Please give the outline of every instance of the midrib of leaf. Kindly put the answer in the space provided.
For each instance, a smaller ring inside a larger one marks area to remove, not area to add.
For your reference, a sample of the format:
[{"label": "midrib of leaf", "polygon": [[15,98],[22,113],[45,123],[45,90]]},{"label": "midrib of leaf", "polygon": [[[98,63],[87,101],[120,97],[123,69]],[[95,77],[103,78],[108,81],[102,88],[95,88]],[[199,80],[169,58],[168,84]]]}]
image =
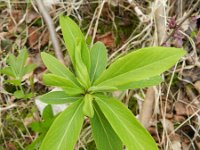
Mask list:
[{"label": "midrib of leaf", "polygon": [[[123,121],[124,120],[121,120],[109,106],[110,105],[106,104],[103,100],[99,100],[103,103],[104,103],[104,104],[113,114],[114,116],[115,114],[116,118],[120,121],[118,122],[122,122],[121,125],[123,125],[125,129],[128,130],[126,131],[130,133],[131,133],[132,138],[136,141],[134,142],[137,142],[141,149],[142,148],[144,150],[145,150],[142,145],[138,142],[137,141],[135,137],[131,132],[129,132],[129,129],[125,126],[124,126]],[[112,124],[109,125],[114,126]],[[114,128],[113,127],[113,129],[114,129]]]},{"label": "midrib of leaf", "polygon": [[61,140],[62,142],[60,142],[59,146],[58,144],[58,149],[60,149],[61,143],[62,143],[65,138],[65,137],[70,125],[74,119],[76,115],[76,114],[81,106],[83,102],[81,102],[75,112],[73,116],[72,117],[72,118],[69,123],[69,124],[66,129]]},{"label": "midrib of leaf", "polygon": [[[64,87],[66,86],[64,85],[58,87],[66,88],[75,89],[77,90],[77,89],[80,90],[81,90],[80,87],[75,84],[74,83],[74,82],[69,79],[66,79],[64,77],[57,75],[55,76],[59,76],[61,78],[65,79],[65,83],[66,82],[69,82],[68,87]],[[54,79],[50,78],[47,80],[52,81],[54,82]],[[54,73],[53,75],[55,75]],[[73,87],[74,86],[76,87]]]},{"label": "midrib of leaf", "polygon": [[23,63],[20,65],[19,74],[21,76],[23,72],[22,73],[24,64]]},{"label": "midrib of leaf", "polygon": [[[70,34],[72,35],[73,41],[76,41],[75,37],[74,36],[74,35],[68,25],[67,27],[68,29]],[[71,53],[72,56],[70,57],[74,57],[73,56],[75,52],[74,52],[71,50],[67,50],[72,52]],[[75,58],[71,58],[72,62],[75,63],[74,60],[74,59]],[[76,48],[75,47],[74,44],[71,45],[73,46],[72,49]]]},{"label": "midrib of leaf", "polygon": [[101,122],[101,117],[100,116],[95,108],[94,106],[94,108],[96,112],[100,122],[103,128],[103,130],[104,130],[109,143],[110,147],[112,147],[111,143],[110,142],[109,137],[104,126],[102,120]]},{"label": "midrib of leaf", "polygon": [[[12,60],[8,60],[11,61],[10,65],[12,71],[17,79],[19,79],[18,72],[16,68],[16,63],[14,63],[13,61],[16,61],[16,59],[15,56],[13,55],[13,57],[8,59],[12,59]],[[12,59],[12,58],[14,58]],[[12,54],[11,54],[12,55]],[[11,57],[11,56],[10,56]],[[14,60],[13,60],[14,59]]]},{"label": "midrib of leaf", "polygon": [[[66,77],[69,81],[70,80],[72,84],[77,87],[77,85],[71,80],[73,79],[70,79],[70,77],[72,73],[71,73],[69,69],[68,71],[66,67],[66,72],[70,73],[69,74],[69,78],[65,73],[65,71],[64,73],[61,69],[57,69],[57,67],[53,65],[51,66],[55,69],[53,70],[56,70],[64,76],[62,77]],[[64,67],[65,67],[65,66],[64,65]]]},{"label": "midrib of leaf", "polygon": [[12,71],[13,72],[15,77],[18,78],[17,72],[15,70],[12,66],[10,66]]},{"label": "midrib of leaf", "polygon": [[163,60],[165,61],[174,57],[176,57],[176,55],[175,55],[168,57],[164,59],[157,61],[153,62],[155,63],[148,64],[142,67],[135,69],[134,70],[123,73],[112,78],[110,78],[106,80],[105,80],[102,82],[96,85],[100,85],[104,83],[105,82],[110,82],[108,81],[112,80],[116,78],[120,78],[119,77],[123,76],[132,72],[138,72],[138,71],[143,69],[149,66],[151,66],[160,62]]},{"label": "midrib of leaf", "polygon": [[[68,99],[73,98],[81,98],[79,97],[67,97],[67,98]],[[56,99],[54,98],[47,98],[50,100]],[[66,98],[59,98],[57,98],[60,99],[67,99]]]},{"label": "midrib of leaf", "polygon": [[58,68],[53,65],[52,67],[60,73],[65,77],[67,77],[65,73],[60,69],[56,69]]},{"label": "midrib of leaf", "polygon": [[[23,67],[25,62],[24,57],[28,58],[26,56],[26,52],[24,51],[20,53],[22,53],[23,54],[21,58],[21,62],[22,61],[19,67],[19,76],[22,76],[23,74],[22,70],[23,72],[24,68],[25,67]],[[17,62],[16,63],[20,60],[19,56],[16,60]]]},{"label": "midrib of leaf", "polygon": [[99,61],[99,54],[98,52],[97,59],[97,63],[96,63],[93,75],[91,79],[91,81],[93,81],[97,68]]}]

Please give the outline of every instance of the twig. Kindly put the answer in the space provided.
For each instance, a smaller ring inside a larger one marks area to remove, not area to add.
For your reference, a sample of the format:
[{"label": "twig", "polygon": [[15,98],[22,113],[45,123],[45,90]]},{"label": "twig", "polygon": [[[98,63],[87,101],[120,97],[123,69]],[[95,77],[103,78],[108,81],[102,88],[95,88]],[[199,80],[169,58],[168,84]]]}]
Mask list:
[{"label": "twig", "polygon": [[5,111],[6,111],[15,107],[17,107],[17,105],[16,104],[12,104],[6,107],[0,107],[0,112]]},{"label": "twig", "polygon": [[145,128],[147,128],[151,125],[150,124],[149,122],[152,116],[154,103],[155,99],[155,91],[153,87],[151,87],[147,89],[147,91],[144,102],[143,102],[141,111],[139,117],[140,122],[142,123]]},{"label": "twig", "polygon": [[[166,30],[166,15],[165,6],[166,2],[165,0],[159,1],[161,0],[156,0],[155,3],[155,8],[156,8],[154,12],[154,19],[156,23],[156,28],[155,37],[156,37],[154,42],[155,44],[153,45],[159,45],[165,38],[165,34],[162,32]],[[145,128],[148,128],[150,125],[149,121],[151,120],[153,114],[155,99],[156,95],[154,87],[149,87],[147,90],[144,102],[143,102],[141,111],[140,112],[139,118],[141,123],[142,123]]]},{"label": "twig", "polygon": [[166,17],[167,19],[166,15],[167,16],[165,8],[166,4],[166,1],[165,0],[159,1],[161,0],[157,0],[155,1],[156,9],[154,13],[155,26],[156,32],[155,34],[156,36],[157,37],[155,41],[154,41],[156,46],[160,45],[165,40],[166,36],[166,23],[167,25],[166,21],[167,23],[166,19],[167,21]]},{"label": "twig", "polygon": [[94,29],[92,38],[92,42],[91,42],[93,45],[94,41],[96,34],[99,22],[99,19],[101,15],[101,13],[103,9],[104,3],[105,5],[106,0],[104,0],[99,7],[99,11],[96,18],[96,21]]},{"label": "twig", "polygon": [[36,0],[36,2],[38,6],[38,8],[42,15],[47,25],[50,35],[51,39],[54,49],[56,57],[64,64],[65,64],[64,61],[64,60],[59,44],[56,34],[56,31],[52,20],[45,6],[44,5],[42,0]]},{"label": "twig", "polygon": [[168,41],[174,34],[181,26],[187,19],[188,18],[190,17],[193,12],[199,5],[200,4],[200,0],[198,0],[192,8],[193,9],[190,9],[188,13],[182,18],[180,22],[174,29],[171,33],[162,44],[163,45],[168,42]]}]

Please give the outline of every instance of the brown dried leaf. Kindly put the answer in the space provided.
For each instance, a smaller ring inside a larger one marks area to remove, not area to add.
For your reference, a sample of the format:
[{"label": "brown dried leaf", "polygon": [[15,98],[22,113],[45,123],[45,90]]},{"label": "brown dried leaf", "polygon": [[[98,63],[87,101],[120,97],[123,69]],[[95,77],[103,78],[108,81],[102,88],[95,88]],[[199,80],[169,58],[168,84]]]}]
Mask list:
[{"label": "brown dried leaf", "polygon": [[185,119],[185,117],[184,116],[174,115],[174,121],[179,122],[179,123],[184,121]]},{"label": "brown dried leaf", "polygon": [[167,113],[166,116],[167,119],[172,119],[173,118],[173,114],[169,113]]},{"label": "brown dried leaf", "polygon": [[111,32],[108,32],[103,35],[99,36],[97,35],[95,39],[95,41],[100,41],[105,44],[106,47],[114,47],[115,45],[115,40]]},{"label": "brown dried leaf", "polygon": [[180,115],[181,116],[182,115],[186,115],[187,114],[186,111],[187,113],[185,106],[182,102],[177,102],[176,101],[175,106],[176,115]]},{"label": "brown dried leaf", "polygon": [[199,93],[200,95],[200,80],[199,80],[195,82],[194,86]]},{"label": "brown dried leaf", "polygon": [[34,11],[30,10],[29,10],[26,17],[26,22],[29,23],[30,23],[36,19],[40,17],[39,14]]},{"label": "brown dried leaf", "polygon": [[182,150],[181,145],[181,139],[179,135],[177,134],[173,134],[170,136],[171,142],[171,149],[174,150]]},{"label": "brown dried leaf", "polygon": [[[194,82],[200,80],[200,68],[199,67],[195,67],[192,69],[183,71],[183,74],[182,74],[184,78],[184,79],[188,79],[191,81],[189,82]],[[191,62],[191,64],[192,66],[194,62]]]},{"label": "brown dried leaf", "polygon": [[[36,52],[31,52],[33,53],[37,53],[39,51],[40,47],[46,45],[48,43],[49,39],[49,34],[50,33],[46,32],[41,33],[38,28],[39,27],[33,27],[33,26],[29,28],[28,31],[28,36],[29,34],[28,40],[28,44],[31,49],[35,51]],[[38,40],[42,39],[41,40],[41,41]]]},{"label": "brown dried leaf", "polygon": [[23,14],[22,10],[12,10],[11,15],[13,16],[11,17],[10,18],[8,25],[8,32],[12,33],[15,29],[16,25],[16,23],[17,23],[22,19],[23,15]]},{"label": "brown dried leaf", "polygon": [[9,142],[8,141],[6,150],[17,150],[17,149],[13,143]]},{"label": "brown dried leaf", "polygon": [[197,106],[196,106],[193,104],[189,104],[187,105],[181,102],[177,102],[176,101],[175,106],[176,115],[183,116],[190,116],[194,114],[198,109]]},{"label": "brown dried leaf", "polygon": [[173,122],[167,119],[161,119],[162,124],[165,130],[167,130],[168,133],[170,133],[174,132],[174,124],[172,123]]},{"label": "brown dried leaf", "polygon": [[190,150],[190,145],[184,142],[182,142],[182,150]]},{"label": "brown dried leaf", "polygon": [[39,45],[37,43],[39,38],[41,34],[38,30],[38,28],[36,27],[32,27],[28,28],[28,36],[29,34],[28,40],[28,44],[30,48],[35,49],[39,49]]}]

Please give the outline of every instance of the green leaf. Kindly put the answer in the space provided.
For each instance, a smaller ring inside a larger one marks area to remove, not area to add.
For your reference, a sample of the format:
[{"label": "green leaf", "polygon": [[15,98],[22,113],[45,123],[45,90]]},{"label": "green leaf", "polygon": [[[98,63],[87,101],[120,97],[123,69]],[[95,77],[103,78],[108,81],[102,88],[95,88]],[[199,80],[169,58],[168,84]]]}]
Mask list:
[{"label": "green leaf", "polygon": [[20,99],[18,98],[24,98],[25,96],[22,90],[18,90],[14,92],[13,94],[16,98]]},{"label": "green leaf", "polygon": [[43,61],[45,65],[51,73],[64,77],[69,80],[74,82],[74,83],[78,85],[78,83],[74,75],[65,65],[60,62],[54,57],[51,55],[44,52],[42,52],[41,55]]},{"label": "green leaf", "polygon": [[83,93],[83,89],[82,89],[76,85],[71,81],[66,79],[66,78],[53,74],[44,74],[43,76],[43,80],[46,85],[50,86],[54,86],[63,88],[68,95],[72,95],[81,94]]},{"label": "green leaf", "polygon": [[42,134],[41,134],[29,145],[24,149],[27,150],[37,150],[41,144],[43,139],[44,139],[45,135],[44,133]]},{"label": "green leaf", "polygon": [[130,53],[125,56],[120,58],[110,65],[110,67],[105,71],[103,73],[96,81],[93,85],[104,86],[112,86],[117,87],[131,82],[143,80],[147,80],[152,77],[160,74],[168,69],[174,65],[185,53],[185,51],[181,49],[174,48],[160,47],[147,47],[149,48],[144,48]]},{"label": "green leaf", "polygon": [[52,119],[54,117],[52,107],[51,105],[47,105],[44,109],[42,114],[42,118],[45,120]]},{"label": "green leaf", "polygon": [[137,81],[130,83],[117,87],[119,90],[133,89],[142,88],[148,87],[152,86],[157,85],[161,82],[162,82],[162,80],[161,76],[154,76],[156,77],[152,77],[146,80]]},{"label": "green leaf", "polygon": [[83,113],[84,115],[89,117],[92,118],[94,114],[93,105],[93,99],[92,95],[88,94],[86,94],[84,98]]},{"label": "green leaf", "polygon": [[82,44],[81,55],[83,59],[83,62],[86,66],[88,71],[90,71],[90,54],[89,50],[85,41],[85,39],[81,31],[78,26],[73,20],[68,17],[63,16],[61,15],[59,19],[60,24],[61,28],[65,43],[71,59],[73,65],[75,66],[75,62],[76,44],[76,38],[79,37],[83,42]]},{"label": "green leaf", "polygon": [[82,110],[83,102],[80,100],[72,104],[56,118],[46,135],[44,139],[40,148],[40,150],[46,150],[50,148],[50,149],[55,150],[73,150],[81,130],[82,125],[84,120],[84,116],[82,112]]},{"label": "green leaf", "polygon": [[10,83],[16,86],[20,86],[21,82],[21,80],[17,79],[16,80],[14,79],[12,80],[5,80],[5,82]]},{"label": "green leaf", "polygon": [[101,74],[106,68],[107,62],[107,50],[103,43],[99,42],[98,42],[96,43],[95,43],[91,49],[91,65],[90,76],[91,82],[95,81]]},{"label": "green leaf", "polygon": [[75,56],[75,70],[80,83],[82,83],[80,84],[86,88],[86,89],[89,88],[90,84],[90,81],[88,71],[84,63],[83,62],[81,54],[82,45],[82,41],[79,39],[77,39],[77,44]]},{"label": "green leaf", "polygon": [[22,77],[24,74],[23,75],[24,71],[24,66],[26,62],[28,55],[28,53],[26,49],[25,49],[21,50],[21,51],[16,59],[16,63],[15,61],[16,65],[16,69],[17,69],[19,74],[18,75],[21,79]]},{"label": "green leaf", "polygon": [[0,69],[0,73],[4,74],[11,77],[15,77],[15,74],[10,66],[6,67],[2,69]]},{"label": "green leaf", "polygon": [[32,130],[36,132],[43,132],[42,122],[32,122],[29,126],[31,129]]},{"label": "green leaf", "polygon": [[93,86],[89,88],[88,91],[97,92],[105,92],[118,90],[118,88],[117,87],[105,86]]},{"label": "green leaf", "polygon": [[25,65],[23,75],[27,74],[33,71],[36,67],[36,65],[34,64],[30,64],[26,66]]},{"label": "green leaf", "polygon": [[[95,112],[94,117],[90,119],[91,123],[92,131],[93,136],[98,150],[122,150],[122,143],[118,136],[117,136],[115,132],[103,114],[94,100],[94,108]],[[117,123],[116,125],[118,125]]]},{"label": "green leaf", "polygon": [[16,62],[17,61],[15,56],[12,54],[10,54],[8,58],[8,63],[10,66],[15,77],[18,78],[19,78],[19,71],[17,67]]},{"label": "green leaf", "polygon": [[119,137],[126,146],[128,150],[158,150],[158,149],[155,142],[151,136],[148,132],[139,122],[133,115],[129,109],[125,107],[122,103],[117,100],[116,99],[107,97],[102,95],[102,96],[99,95],[95,100],[103,113],[114,130]]},{"label": "green leaf", "polygon": [[63,91],[54,91],[47,93],[39,97],[40,101],[41,101],[48,104],[59,104],[70,103],[75,102],[75,101],[80,99],[80,95],[79,97],[77,96],[70,96]]}]

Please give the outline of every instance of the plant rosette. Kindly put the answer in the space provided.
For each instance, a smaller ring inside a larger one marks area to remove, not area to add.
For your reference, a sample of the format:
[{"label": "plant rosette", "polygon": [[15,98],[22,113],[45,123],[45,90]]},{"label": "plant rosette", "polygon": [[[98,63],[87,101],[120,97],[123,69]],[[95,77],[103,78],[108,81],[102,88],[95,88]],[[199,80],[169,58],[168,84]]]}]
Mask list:
[{"label": "plant rosette", "polygon": [[142,88],[159,84],[163,80],[159,75],[171,67],[185,54],[184,50],[176,48],[160,47],[149,47],[140,49],[129,53],[113,62],[111,65],[107,66],[107,50],[103,43],[99,42],[95,43],[90,50],[81,31],[76,23],[68,17],[60,16],[60,24],[64,39],[73,67],[73,72],[64,65],[59,62],[55,57],[43,52],[41,55],[43,62],[51,73],[48,73],[43,76],[43,80],[46,85],[58,87],[62,89],[61,91],[53,91],[41,96],[40,100],[48,104],[63,104],[68,103],[71,105],[67,108],[55,119],[47,133],[40,147],[40,150],[46,150],[50,148],[53,150],[73,150],[81,131],[85,116],[89,117],[92,131],[92,134],[98,150],[122,150],[124,145],[129,150],[157,150],[158,148],[154,140],[149,133],[139,122],[128,108],[120,101],[112,97],[108,96],[108,93],[117,90],[122,90]]}]

